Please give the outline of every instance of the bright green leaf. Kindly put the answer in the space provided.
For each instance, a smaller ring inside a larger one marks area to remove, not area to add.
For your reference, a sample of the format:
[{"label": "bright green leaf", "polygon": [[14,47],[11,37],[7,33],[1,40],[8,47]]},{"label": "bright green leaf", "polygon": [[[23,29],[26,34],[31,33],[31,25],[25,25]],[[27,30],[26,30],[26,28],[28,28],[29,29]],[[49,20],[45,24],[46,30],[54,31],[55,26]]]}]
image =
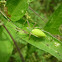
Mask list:
[{"label": "bright green leaf", "polygon": [[[27,42],[32,45],[36,47],[49,53],[56,57],[57,59],[62,60],[62,43],[58,40],[51,36],[49,33],[45,32],[46,36],[45,38],[39,38],[32,35],[30,36],[30,40],[28,34],[25,35],[21,34],[20,33],[19,37]],[[17,35],[18,35],[18,34],[17,33]]]},{"label": "bright green leaf", "polygon": [[12,21],[16,21],[23,17],[23,16],[27,10],[28,6],[28,1],[26,0],[7,0],[7,2],[6,6],[8,7],[8,12],[10,16],[11,14],[11,17],[10,17]]}]

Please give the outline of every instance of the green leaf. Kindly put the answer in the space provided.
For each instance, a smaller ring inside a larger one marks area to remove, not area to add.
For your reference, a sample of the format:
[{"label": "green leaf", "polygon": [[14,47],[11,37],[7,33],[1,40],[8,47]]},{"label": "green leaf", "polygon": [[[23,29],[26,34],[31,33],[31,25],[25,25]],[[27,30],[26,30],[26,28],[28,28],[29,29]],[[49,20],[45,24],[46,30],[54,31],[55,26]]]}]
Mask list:
[{"label": "green leaf", "polygon": [[[13,44],[12,40],[7,32],[3,26],[0,26],[0,62],[8,62],[9,59],[12,53],[13,49]],[[15,28],[11,22],[6,22],[5,25],[12,36],[15,38],[15,32],[14,28]],[[5,19],[5,21],[6,21],[6,20]]]},{"label": "green leaf", "polygon": [[30,40],[28,34],[23,35],[25,34],[24,33],[20,34],[16,34],[19,35],[19,37],[27,42],[32,45],[36,47],[49,53],[57,58],[57,59],[62,60],[62,43],[58,40],[50,35],[49,33],[45,32],[46,36],[45,38],[39,38],[32,35],[30,38]]},{"label": "green leaf", "polygon": [[[0,62],[8,62],[9,58],[12,53],[13,48],[11,44],[7,38],[5,39],[1,38],[4,40],[0,40]],[[4,32],[4,34],[5,34],[5,33]]]},{"label": "green leaf", "polygon": [[8,62],[9,58],[12,53],[13,47],[9,39],[8,40],[7,32],[5,30],[1,30],[5,28],[0,27],[0,28],[0,62]]},{"label": "green leaf", "polygon": [[27,10],[28,6],[28,1],[26,0],[7,0],[7,4],[6,5],[8,8],[8,13],[12,16],[10,17],[12,21],[16,21],[23,17],[23,16]]},{"label": "green leaf", "polygon": [[[62,26],[62,4],[59,6],[59,8],[53,13],[52,17],[50,19],[44,28],[46,31],[50,32],[50,33],[55,35],[57,34],[57,35],[62,35],[62,30],[61,29],[62,27],[61,26]],[[61,28],[60,28],[61,27]]]},{"label": "green leaf", "polygon": [[[46,36],[45,38],[41,38],[31,35],[29,40],[29,35],[25,33],[24,32],[23,30],[27,31],[29,34],[29,29],[31,29],[30,27],[28,30],[26,24],[24,27],[23,24],[21,21],[16,21],[18,22],[14,24],[18,26],[16,27],[20,27],[18,28],[23,29],[19,31],[18,34],[15,35],[18,36],[19,40],[23,40],[23,43],[25,41],[30,44],[36,47],[49,53],[57,58],[57,59],[62,60],[62,42],[61,42],[52,36],[50,36],[52,35],[46,32],[43,32],[47,35]],[[22,31],[23,31],[23,32],[22,33]]]}]

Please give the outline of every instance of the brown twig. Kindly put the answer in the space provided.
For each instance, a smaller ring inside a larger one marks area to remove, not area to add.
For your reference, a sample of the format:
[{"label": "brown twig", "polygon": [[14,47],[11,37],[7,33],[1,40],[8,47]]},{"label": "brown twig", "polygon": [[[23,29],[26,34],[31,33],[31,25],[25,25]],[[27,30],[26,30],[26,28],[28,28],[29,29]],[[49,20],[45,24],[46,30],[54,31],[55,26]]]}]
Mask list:
[{"label": "brown twig", "polygon": [[29,10],[30,9],[38,16],[45,22],[45,20],[37,13],[29,6]]},{"label": "brown twig", "polygon": [[[21,62],[25,62],[25,61],[21,52],[19,51],[21,51],[16,42],[8,30],[4,24],[2,24],[2,25],[8,33],[12,40],[13,40],[14,44],[16,47],[18,52],[19,52],[21,60],[23,61]],[[1,24],[1,20],[0,22]]]}]

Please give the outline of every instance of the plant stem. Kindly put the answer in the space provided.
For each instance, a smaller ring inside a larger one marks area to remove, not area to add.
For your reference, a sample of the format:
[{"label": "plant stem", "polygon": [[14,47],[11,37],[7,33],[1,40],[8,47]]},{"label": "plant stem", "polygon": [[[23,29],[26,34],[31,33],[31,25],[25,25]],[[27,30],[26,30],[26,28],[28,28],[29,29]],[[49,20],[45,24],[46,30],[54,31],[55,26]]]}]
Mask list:
[{"label": "plant stem", "polygon": [[38,16],[45,22],[45,20],[37,13],[29,6],[29,10],[30,9]]},{"label": "plant stem", "polygon": [[[20,57],[22,61],[23,62],[25,62],[24,58],[20,51],[20,49],[17,44],[16,42],[8,30],[3,23],[2,25],[8,33],[12,40],[13,40],[15,47],[16,45],[17,50],[20,55]],[[0,22],[1,24],[1,20]]]},{"label": "plant stem", "polygon": [[0,8],[0,12],[9,22],[10,20],[1,10]]}]

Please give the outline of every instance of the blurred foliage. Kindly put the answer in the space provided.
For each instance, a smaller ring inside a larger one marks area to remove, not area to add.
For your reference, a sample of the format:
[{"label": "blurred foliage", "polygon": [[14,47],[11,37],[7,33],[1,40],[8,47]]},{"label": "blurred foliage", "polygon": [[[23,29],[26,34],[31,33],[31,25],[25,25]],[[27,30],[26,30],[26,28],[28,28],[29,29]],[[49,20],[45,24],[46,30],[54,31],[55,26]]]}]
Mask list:
[{"label": "blurred foliage", "polygon": [[62,35],[62,29],[61,31],[62,25],[62,3],[54,13],[53,13],[48,22],[44,28],[44,29],[54,35]]},{"label": "blurred foliage", "polygon": [[[42,28],[45,26],[46,23],[47,23],[50,16],[53,14],[54,11],[59,7],[59,5],[62,3],[62,0],[54,0],[53,2],[52,0],[30,0],[30,5],[29,6],[37,13],[42,17],[42,19],[37,15],[31,9],[28,9],[28,11],[26,13],[23,19],[21,19],[22,21],[21,21],[22,24],[24,24],[24,28],[23,27],[21,27],[21,25],[19,26],[20,20],[19,23],[13,23],[16,24],[19,28],[27,29],[25,27],[33,27],[34,24],[36,24],[35,27]],[[62,62],[62,61],[59,61],[57,58],[54,57],[55,57],[48,53],[42,50],[39,49],[29,44],[24,43],[24,45],[27,45],[24,48],[26,47],[26,53],[25,50],[23,50],[25,52],[26,55],[23,55],[25,57],[26,62]],[[18,55],[15,55],[13,54],[14,56],[13,56],[13,59],[17,59],[17,60],[14,61],[14,62],[18,62],[18,60],[20,61],[20,59],[18,58],[19,57]],[[27,19],[29,23],[28,23],[28,25],[27,25]],[[24,40],[21,40],[19,39],[19,41],[24,41]],[[20,46],[20,49],[22,46]],[[42,19],[44,19],[43,21]],[[31,25],[29,26],[29,24]],[[23,45],[23,43],[21,43]],[[24,21],[25,21],[25,24]],[[17,54],[17,53],[14,53]],[[18,58],[18,59],[17,58]]]},{"label": "blurred foliage", "polygon": [[[39,26],[39,27],[43,28],[51,15],[59,6],[62,3],[62,0],[55,0],[53,1],[53,0],[34,0],[30,3],[30,5],[29,5],[35,12],[41,16],[39,17],[38,15],[36,15],[31,9],[28,9],[28,14],[30,17],[29,19],[30,21],[34,21],[34,23],[36,23],[36,26]],[[42,17],[40,18],[40,17]],[[42,19],[41,18],[42,18]]]},{"label": "blurred foliage", "polygon": [[[13,22],[16,26],[24,30],[28,31],[26,28],[26,27],[37,28],[43,29],[46,24],[48,21],[48,20],[50,17],[54,12],[60,5],[62,2],[62,0],[53,0],[55,1],[51,0],[29,0],[28,3],[29,1],[29,6],[30,7],[37,13],[35,13],[29,8],[28,9],[26,13],[25,12],[25,16],[23,13],[24,17],[23,18],[19,20],[18,18],[19,21],[17,22]],[[26,62],[62,62],[62,61],[59,61],[56,57],[55,55],[55,57],[47,52],[43,51],[45,49],[41,50],[35,47],[36,46],[37,46],[38,45],[39,46],[40,45],[41,47],[40,43],[34,46],[35,43],[34,41],[33,44],[33,45],[27,43],[28,41],[26,43],[26,40],[19,38],[22,37],[24,35],[26,34],[23,34],[22,36],[18,37],[17,33],[19,32],[17,28],[17,30],[15,28],[13,29],[13,25],[10,21],[10,24],[7,25],[9,25],[8,28],[12,35],[13,31],[15,33],[14,29],[15,30],[18,31],[16,33],[16,38],[14,35],[16,42],[17,40],[18,45],[21,50]],[[20,58],[15,47],[15,45],[11,56],[8,62],[21,62],[20,59]],[[47,41],[51,40],[48,36],[49,40],[47,38],[46,36]],[[25,35],[25,39],[26,38],[30,36],[28,34],[27,37]],[[48,47],[50,45],[50,41],[49,44],[47,44]],[[38,37],[38,42],[40,40]],[[45,45],[47,43],[45,40]],[[55,46],[53,49],[55,48],[55,50],[56,50]],[[61,52],[59,49],[61,48],[57,49]],[[30,38],[33,40],[35,39]],[[36,25],[35,26],[35,27],[32,26]],[[56,53],[56,54],[60,55],[57,53]],[[12,27],[12,30],[9,29],[11,29]],[[61,37],[60,35],[59,38]],[[43,48],[45,48],[44,46]],[[54,53],[53,51],[52,53]],[[11,7],[11,4],[10,5]],[[30,28],[29,29],[30,31]]]}]

